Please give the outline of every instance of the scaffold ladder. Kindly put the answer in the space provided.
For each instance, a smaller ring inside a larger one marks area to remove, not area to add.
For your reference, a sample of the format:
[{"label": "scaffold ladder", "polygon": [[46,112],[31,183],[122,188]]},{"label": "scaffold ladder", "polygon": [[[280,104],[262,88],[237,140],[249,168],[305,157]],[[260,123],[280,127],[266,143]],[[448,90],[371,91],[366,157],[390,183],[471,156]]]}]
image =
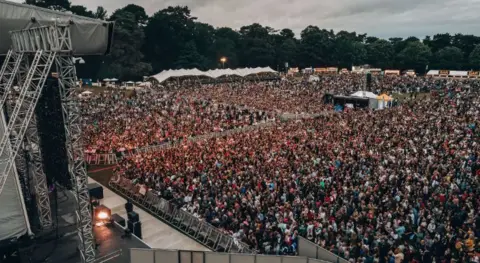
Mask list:
[{"label": "scaffold ladder", "polygon": [[16,156],[21,145],[30,121],[31,121],[36,106],[47,77],[56,55],[56,52],[44,51],[40,50],[35,52],[35,55],[31,64],[25,80],[19,92],[19,96],[14,104],[15,106],[8,123],[7,128],[0,142],[0,157],[2,157],[6,151],[6,148],[11,147],[11,151],[7,151],[8,155],[0,161],[0,163],[5,164],[0,172],[0,193],[1,193],[5,184],[8,175],[13,166]]},{"label": "scaffold ladder", "polygon": [[6,100],[8,96],[8,93],[14,81],[23,58],[23,52],[16,52],[9,50],[6,57],[0,72],[0,108],[3,109]]}]

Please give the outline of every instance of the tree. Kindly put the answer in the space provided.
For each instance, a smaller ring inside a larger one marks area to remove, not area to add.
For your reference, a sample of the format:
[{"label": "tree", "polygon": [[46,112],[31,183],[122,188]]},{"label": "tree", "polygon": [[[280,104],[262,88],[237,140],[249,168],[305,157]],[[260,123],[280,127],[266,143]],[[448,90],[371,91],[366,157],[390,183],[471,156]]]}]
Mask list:
[{"label": "tree", "polygon": [[94,15],[94,17],[101,20],[105,20],[107,17],[107,12],[102,6],[98,6],[96,11]]},{"label": "tree", "polygon": [[341,32],[347,32],[345,31],[340,31],[337,35],[335,42],[335,56],[336,61],[335,65],[342,68],[346,67],[348,68],[354,65],[365,64],[367,55],[366,49],[364,44],[356,41],[356,32],[346,34]]},{"label": "tree", "polygon": [[274,32],[273,28],[264,27],[257,23],[247,26],[241,27],[240,32],[240,43],[241,43],[240,47],[241,59],[240,61],[242,66],[250,67],[261,66],[270,66],[274,67],[275,63],[275,53],[273,37],[269,34]]},{"label": "tree", "polygon": [[122,11],[128,12],[134,15],[136,21],[141,24],[144,25],[146,25],[148,18],[148,14],[147,16],[145,9],[142,7],[134,4],[130,4],[121,9],[124,10]]},{"label": "tree", "polygon": [[197,19],[191,16],[188,7],[171,7],[158,11],[149,19],[145,29],[145,34],[146,44],[144,48],[147,59],[151,62],[153,69],[156,72],[174,67],[175,63],[180,55],[180,52],[185,49],[185,44],[193,40],[194,21]]},{"label": "tree", "polygon": [[205,64],[206,66],[205,58],[201,55],[198,52],[194,41],[189,41],[184,47],[181,52],[180,55],[175,63],[174,67],[178,69],[183,69],[181,68],[190,69],[195,68],[199,69],[204,70],[206,69]]},{"label": "tree", "polygon": [[315,26],[309,26],[301,32],[301,38],[299,54],[299,64],[301,67],[318,66],[328,66],[334,64],[332,59],[334,48],[334,33],[326,30],[321,30]]},{"label": "tree", "polygon": [[441,69],[458,70],[462,68],[464,60],[464,55],[461,49],[460,49],[456,47],[450,46],[441,49],[436,52],[434,57],[432,59],[433,61],[432,66],[435,68]]},{"label": "tree", "polygon": [[216,29],[214,34],[215,36],[214,46],[215,54],[215,60],[218,64],[217,65],[218,67],[222,66],[219,64],[220,58],[225,57],[227,58],[228,67],[234,68],[238,67],[239,63],[238,58],[238,54],[240,39],[240,34],[230,28],[223,27]]},{"label": "tree", "polygon": [[478,44],[478,46],[477,44],[471,53],[470,52],[469,58],[469,62],[471,66],[471,68],[478,69],[480,69],[480,44]]},{"label": "tree", "polygon": [[28,4],[50,9],[55,10],[62,11],[66,11],[70,10],[71,3],[67,0],[26,0],[26,4]]},{"label": "tree", "polygon": [[422,43],[418,41],[416,42],[411,42],[398,54],[397,58],[399,61],[402,69],[413,69],[417,72],[424,72],[426,67],[429,63],[432,54],[430,48]]},{"label": "tree", "polygon": [[101,71],[101,77],[115,77],[123,80],[132,79],[138,80],[152,71],[152,69],[150,64],[142,62],[144,57],[141,50],[144,40],[144,35],[143,30],[137,20],[135,15],[123,9],[119,9],[112,14],[112,16],[115,20],[116,24],[114,32],[114,41],[111,52],[106,58]]},{"label": "tree", "polygon": [[373,66],[385,69],[391,67],[394,55],[394,47],[389,41],[385,40],[378,40],[366,46],[366,59],[367,63]]},{"label": "tree", "polygon": [[91,11],[88,10],[85,6],[77,5],[73,5],[70,7],[70,11],[74,14],[81,16],[93,18],[95,18],[95,14]]},{"label": "tree", "polygon": [[213,49],[215,40],[215,29],[211,25],[203,23],[196,22],[194,25],[193,34],[193,40],[197,50],[200,55],[204,57],[204,65],[202,65],[202,68],[211,68],[216,66],[217,62],[214,58],[215,58],[215,50]]}]

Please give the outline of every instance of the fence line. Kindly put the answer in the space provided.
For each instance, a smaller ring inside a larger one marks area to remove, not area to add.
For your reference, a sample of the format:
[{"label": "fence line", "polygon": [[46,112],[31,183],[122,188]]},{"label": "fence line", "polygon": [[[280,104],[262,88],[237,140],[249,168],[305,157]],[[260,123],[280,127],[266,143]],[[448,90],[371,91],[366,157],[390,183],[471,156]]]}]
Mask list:
[{"label": "fence line", "polygon": [[120,176],[116,176],[109,184],[114,191],[132,200],[135,204],[168,224],[183,233],[209,248],[213,251],[231,253],[241,253],[252,254],[255,252],[248,248],[248,245],[236,239],[229,235],[223,233],[217,228],[185,211],[164,199],[159,197],[151,191],[142,194],[141,186],[135,185],[129,180]]},{"label": "fence line", "polygon": [[213,252],[174,250],[152,249],[140,249],[132,248],[130,251],[130,263],[162,263],[166,262],[171,263],[334,263],[334,261],[325,261],[304,257],[267,255],[239,254],[217,253]]}]

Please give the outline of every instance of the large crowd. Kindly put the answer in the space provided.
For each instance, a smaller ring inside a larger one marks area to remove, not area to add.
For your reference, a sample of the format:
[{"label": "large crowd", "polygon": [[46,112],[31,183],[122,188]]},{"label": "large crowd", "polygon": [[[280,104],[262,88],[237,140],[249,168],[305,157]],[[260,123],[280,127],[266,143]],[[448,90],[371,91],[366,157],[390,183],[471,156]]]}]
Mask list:
[{"label": "large crowd", "polygon": [[[171,91],[174,99],[163,100],[148,94],[131,105],[131,99],[112,94],[101,95],[116,99],[109,105],[127,109],[119,114],[110,113],[118,122],[115,134],[123,134],[122,125],[128,124],[136,142],[133,148],[153,142],[133,132],[174,128],[182,132],[186,113],[169,115],[170,122],[148,122],[147,117],[159,112],[150,104],[163,109],[165,104],[156,104],[156,99],[198,113],[206,101],[211,105],[224,105],[225,109],[250,109],[245,116],[253,112],[286,113],[324,113],[314,118],[289,120],[275,125],[238,134],[195,141],[185,140],[178,146],[161,151],[139,154],[123,159],[114,172],[145,186],[161,197],[171,200],[187,211],[241,240],[260,253],[273,254],[295,254],[297,250],[297,237],[301,236],[353,262],[479,262],[480,213],[480,128],[480,82],[465,80],[436,80],[428,78],[392,77],[375,78],[369,90],[379,93],[429,93],[422,100],[407,100],[399,106],[382,110],[356,109],[341,113],[334,112],[330,106],[322,105],[325,93],[348,94],[365,86],[360,76],[326,76],[317,82],[293,81],[217,84]],[[100,138],[112,145],[110,137],[99,137],[100,125],[95,124],[98,113],[91,113],[89,122],[91,138]],[[201,121],[216,114],[195,114]],[[207,132],[216,126],[208,124],[200,132]],[[90,107],[105,102],[101,98],[95,103],[89,103]],[[251,125],[251,120],[234,126]],[[114,147],[120,147],[130,138],[125,139]]]},{"label": "large crowd", "polygon": [[244,107],[239,107],[216,103],[209,100],[205,100],[198,97],[188,98],[179,93],[167,93],[135,92],[131,94],[124,92],[107,91],[82,100],[83,133],[87,153],[108,153],[121,152],[139,148],[188,138],[209,133],[242,127],[273,120],[275,116],[263,111],[252,110]]}]

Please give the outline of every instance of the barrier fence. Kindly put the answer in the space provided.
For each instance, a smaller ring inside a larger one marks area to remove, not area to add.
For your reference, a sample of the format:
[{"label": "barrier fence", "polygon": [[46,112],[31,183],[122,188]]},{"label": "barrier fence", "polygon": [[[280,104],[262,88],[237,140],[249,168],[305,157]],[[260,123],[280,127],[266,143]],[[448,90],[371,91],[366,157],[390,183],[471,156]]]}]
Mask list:
[{"label": "barrier fence", "polygon": [[86,153],[85,156],[85,162],[91,165],[110,165],[117,164],[118,162],[118,158],[116,154],[92,154]]},{"label": "barrier fence", "polygon": [[159,197],[151,191],[143,192],[141,186],[135,185],[129,180],[120,176],[109,182],[111,188],[118,193],[130,199],[138,206],[185,234],[214,251],[218,252],[235,253],[242,253],[253,254],[253,251],[249,249],[248,245],[236,239],[229,235],[222,233],[219,229],[208,223],[179,208],[174,204],[164,199]]},{"label": "barrier fence", "polygon": [[157,249],[130,249],[130,262],[133,263],[333,263],[336,261],[329,262],[305,257],[285,256],[263,255],[233,254],[208,252],[188,251],[165,250]]},{"label": "barrier fence", "polygon": [[298,251],[299,255],[307,257],[321,260],[331,262],[344,263],[348,263],[349,261],[329,251],[302,237],[298,237]]}]

